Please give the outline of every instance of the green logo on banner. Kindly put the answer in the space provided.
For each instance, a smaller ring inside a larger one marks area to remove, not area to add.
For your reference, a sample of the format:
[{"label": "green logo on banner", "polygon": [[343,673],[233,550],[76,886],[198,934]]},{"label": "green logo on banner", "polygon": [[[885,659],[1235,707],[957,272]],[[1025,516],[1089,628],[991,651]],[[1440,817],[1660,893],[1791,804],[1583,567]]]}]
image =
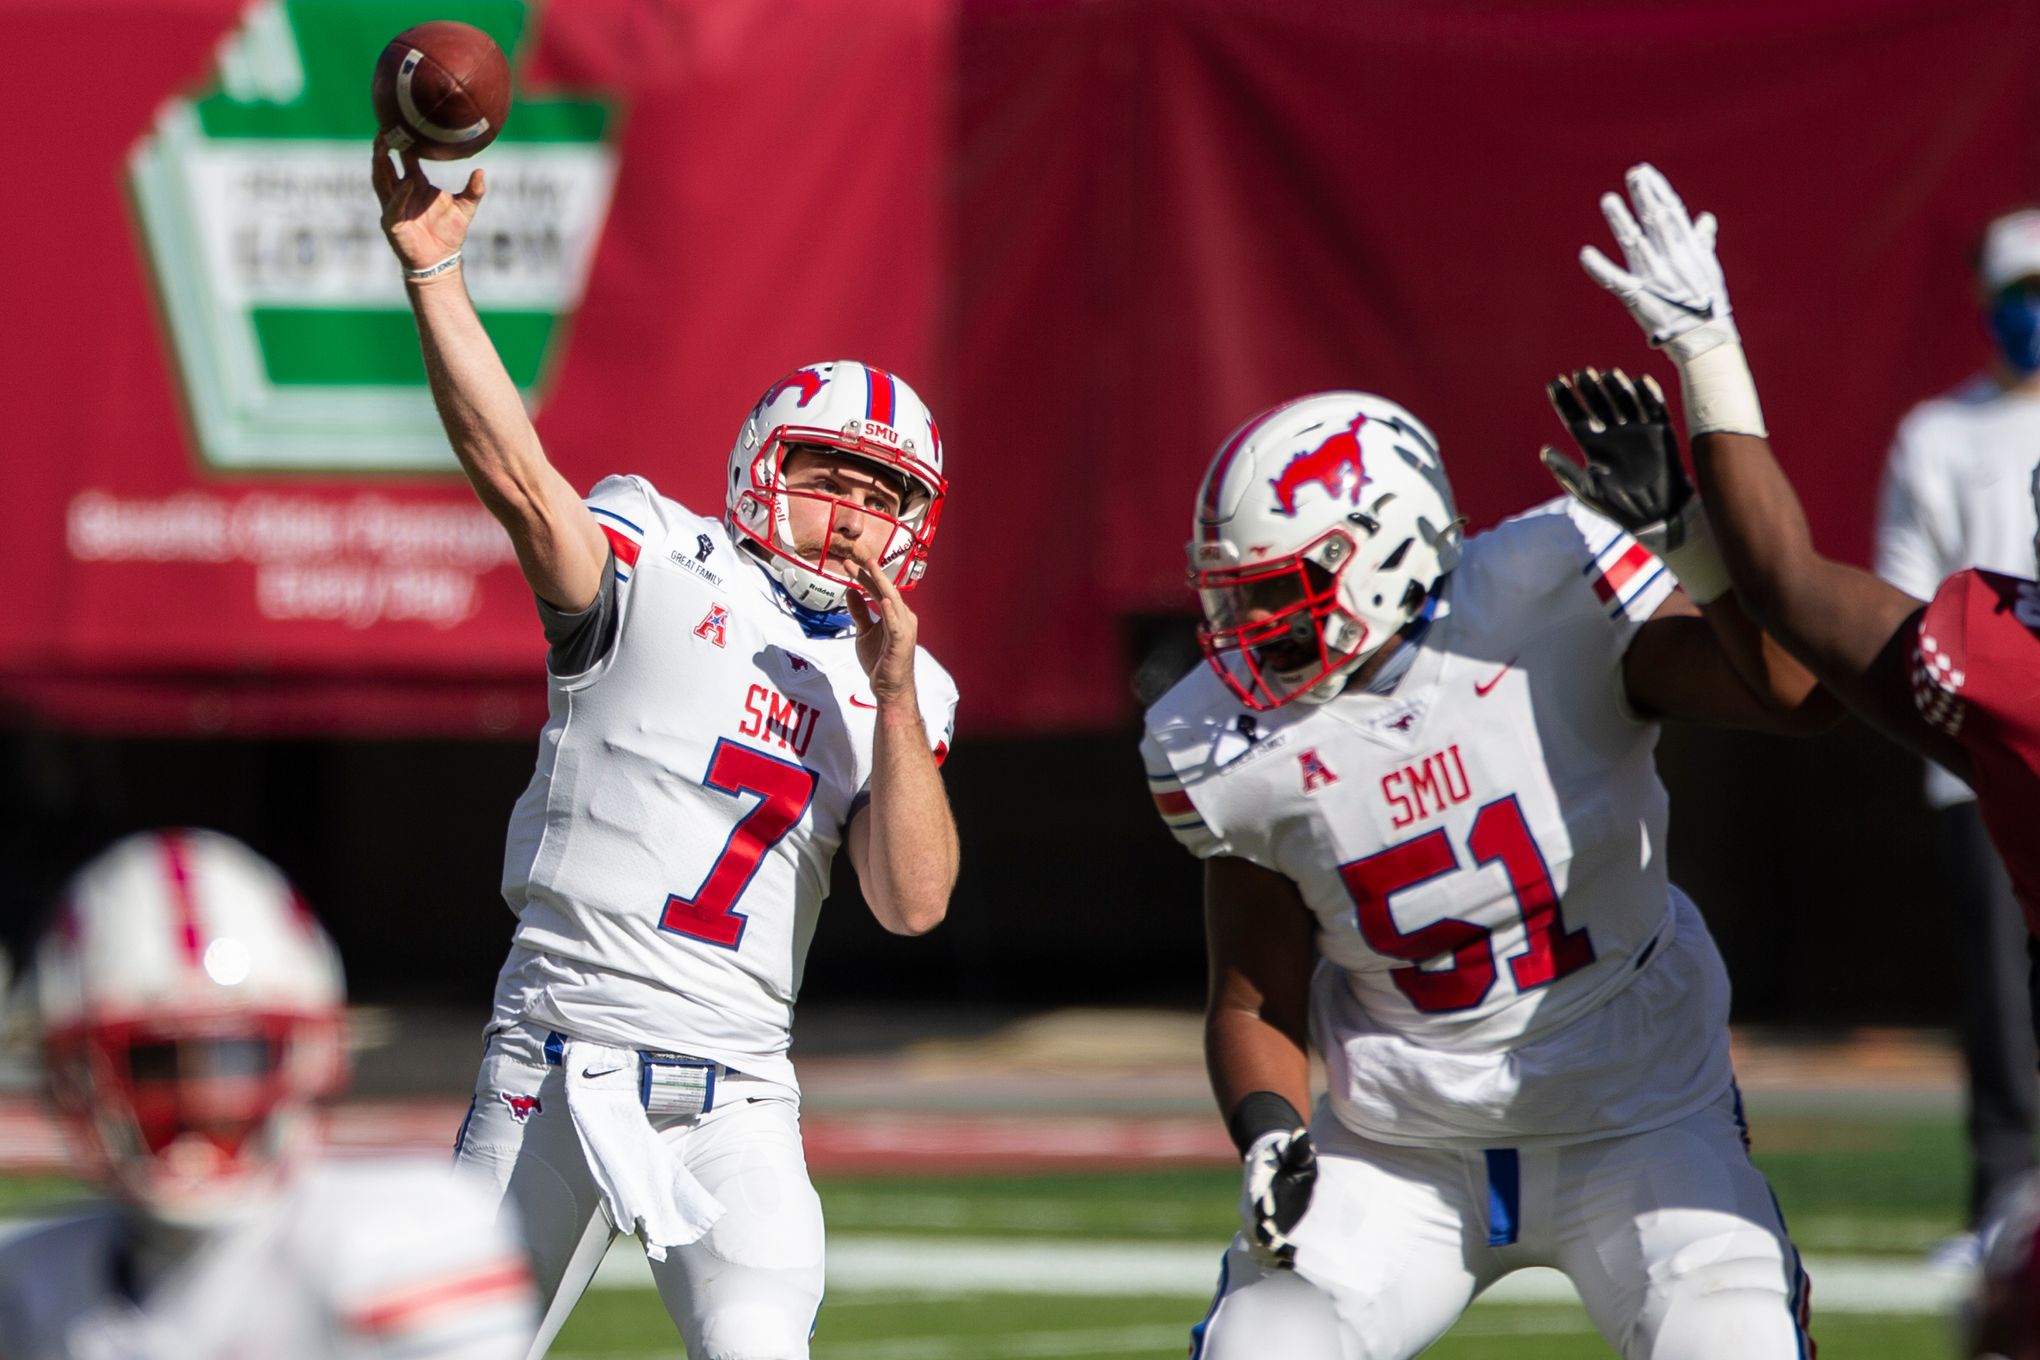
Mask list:
[{"label": "green logo on banner", "polygon": [[[261,0],[221,47],[214,87],[168,104],[130,158],[130,183],[193,429],[204,461],[221,469],[444,470],[455,466],[432,407],[397,263],[382,239],[369,173],[374,124],[368,94],[373,63],[390,38],[420,19],[419,5],[378,0]],[[587,97],[532,97],[519,92],[503,135],[473,162],[425,163],[435,184],[458,189],[476,163],[487,168],[488,200],[464,251],[464,273],[483,319],[514,381],[531,402],[564,347],[566,323],[579,302],[611,194],[616,160],[604,140],[612,110]],[[512,0],[438,0],[429,17],[461,19],[488,31],[513,58],[527,25],[527,9]]]}]

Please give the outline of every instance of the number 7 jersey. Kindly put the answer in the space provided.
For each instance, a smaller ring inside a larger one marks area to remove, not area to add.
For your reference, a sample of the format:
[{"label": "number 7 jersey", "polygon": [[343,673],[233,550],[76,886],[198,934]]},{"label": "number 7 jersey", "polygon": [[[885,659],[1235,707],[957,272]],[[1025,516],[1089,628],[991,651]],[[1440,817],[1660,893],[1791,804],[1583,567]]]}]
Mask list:
[{"label": "number 7 jersey", "polygon": [[1621,661],[1632,635],[1674,588],[1659,562],[1616,526],[1563,499],[1469,539],[1460,565],[1440,583],[1432,616],[1407,669],[1385,694],[1351,687],[1330,702],[1248,714],[1206,667],[1184,678],[1150,710],[1143,748],[1154,803],[1179,840],[1199,857],[1238,856],[1290,878],[1318,922],[1312,1038],[1325,1058],[1333,1108],[1351,1128],[1384,1141],[1473,1145],[1614,1136],[1678,1120],[1727,1085],[1725,973],[1698,916],[1668,883],[1664,860],[1668,802],[1653,765],[1657,728],[1629,709]]},{"label": "number 7 jersey", "polygon": [[[519,918],[513,951],[500,979],[492,1026],[528,1019],[576,1037],[710,1058],[749,1074],[794,1084],[788,1049],[792,1010],[835,856],[850,821],[869,796],[877,706],[848,628],[801,621],[751,557],[737,549],[719,521],[696,516],[637,477],[609,477],[587,500],[613,547],[615,635],[597,658],[564,675],[548,666],[550,708],[533,777],[512,814],[505,852],[504,895]],[[938,763],[946,752],[957,698],[951,679],[925,650],[918,650],[915,680],[924,724]]]}]

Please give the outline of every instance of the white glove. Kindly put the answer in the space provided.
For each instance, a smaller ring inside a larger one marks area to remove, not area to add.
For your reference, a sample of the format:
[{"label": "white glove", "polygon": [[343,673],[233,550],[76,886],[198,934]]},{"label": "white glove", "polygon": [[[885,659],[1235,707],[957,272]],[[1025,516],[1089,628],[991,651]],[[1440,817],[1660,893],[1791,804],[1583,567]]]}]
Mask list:
[{"label": "white glove", "polygon": [[1680,368],[1690,435],[1737,433],[1766,438],[1767,431],[1732,312],[1716,248],[1718,224],[1709,212],[1693,218],[1664,175],[1646,162],[1632,167],[1625,178],[1632,208],[1617,194],[1604,194],[1599,203],[1628,267],[1617,266],[1595,247],[1583,246],[1579,258],[1588,275],[1622,301],[1654,347],[1665,348]]},{"label": "white glove", "polygon": [[1305,1128],[1265,1132],[1245,1152],[1241,1212],[1243,1226],[1252,1254],[1266,1266],[1286,1268],[1294,1265],[1295,1245],[1291,1235],[1309,1206],[1317,1171],[1314,1147]]},{"label": "white glove", "polygon": [[1580,263],[1593,279],[1621,299],[1655,347],[1668,348],[1680,363],[1738,337],[1715,247],[1718,225],[1711,212],[1693,219],[1666,177],[1647,162],[1631,168],[1625,179],[1635,212],[1615,193],[1604,194],[1599,203],[1628,267],[1617,266],[1592,245],[1581,248]]}]

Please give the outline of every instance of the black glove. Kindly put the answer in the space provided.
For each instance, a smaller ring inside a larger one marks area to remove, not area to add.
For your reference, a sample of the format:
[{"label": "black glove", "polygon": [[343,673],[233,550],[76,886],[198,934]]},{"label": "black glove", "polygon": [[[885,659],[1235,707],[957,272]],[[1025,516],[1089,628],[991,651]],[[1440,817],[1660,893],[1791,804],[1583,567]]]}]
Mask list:
[{"label": "black glove", "polygon": [[1605,373],[1588,367],[1547,383],[1548,397],[1585,458],[1583,467],[1549,445],[1542,449],[1541,460],[1566,491],[1589,508],[1622,526],[1660,557],[1683,544],[1697,501],[1681,462],[1678,445],[1660,388],[1647,374],[1635,385],[1620,368]]},{"label": "black glove", "polygon": [[1263,1134],[1245,1153],[1241,1209],[1243,1226],[1254,1254],[1268,1264],[1293,1268],[1296,1247],[1290,1235],[1308,1210],[1317,1174],[1314,1146],[1306,1129],[1300,1127]]}]

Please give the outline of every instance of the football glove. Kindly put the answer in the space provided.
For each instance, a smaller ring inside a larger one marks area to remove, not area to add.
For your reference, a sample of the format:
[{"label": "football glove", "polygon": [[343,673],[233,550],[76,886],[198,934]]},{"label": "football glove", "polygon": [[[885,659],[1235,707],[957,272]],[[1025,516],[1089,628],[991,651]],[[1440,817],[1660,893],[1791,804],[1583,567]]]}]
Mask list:
[{"label": "football glove", "polygon": [[1583,466],[1548,444],[1542,449],[1541,460],[1568,493],[1599,514],[1618,523],[1659,556],[1683,539],[1681,516],[1693,501],[1693,490],[1683,468],[1661,388],[1646,374],[1636,384],[1619,368],[1604,373],[1588,367],[1547,383],[1547,394],[1584,458]]},{"label": "football glove", "polygon": [[1717,221],[1710,212],[1693,219],[1664,175],[1646,162],[1631,168],[1625,179],[1632,208],[1619,194],[1603,194],[1599,204],[1627,264],[1619,267],[1592,245],[1581,248],[1580,264],[1595,281],[1619,298],[1646,334],[1652,347],[1668,348],[1681,364],[1719,345],[1738,339],[1722,270],[1716,254]]},{"label": "football glove", "polygon": [[1549,445],[1542,449],[1541,460],[1570,495],[1597,513],[1619,524],[1669,567],[1696,602],[1707,603],[1729,589],[1729,581],[1707,526],[1703,508],[1685,473],[1662,391],[1648,374],[1635,384],[1618,368],[1604,374],[1589,367],[1547,383],[1549,399],[1584,457],[1583,466]]},{"label": "football glove", "polygon": [[1314,1145],[1306,1129],[1298,1127],[1263,1133],[1245,1153],[1241,1217],[1251,1252],[1264,1264],[1279,1268],[1294,1268],[1295,1245],[1290,1235],[1308,1210],[1317,1173]]}]

